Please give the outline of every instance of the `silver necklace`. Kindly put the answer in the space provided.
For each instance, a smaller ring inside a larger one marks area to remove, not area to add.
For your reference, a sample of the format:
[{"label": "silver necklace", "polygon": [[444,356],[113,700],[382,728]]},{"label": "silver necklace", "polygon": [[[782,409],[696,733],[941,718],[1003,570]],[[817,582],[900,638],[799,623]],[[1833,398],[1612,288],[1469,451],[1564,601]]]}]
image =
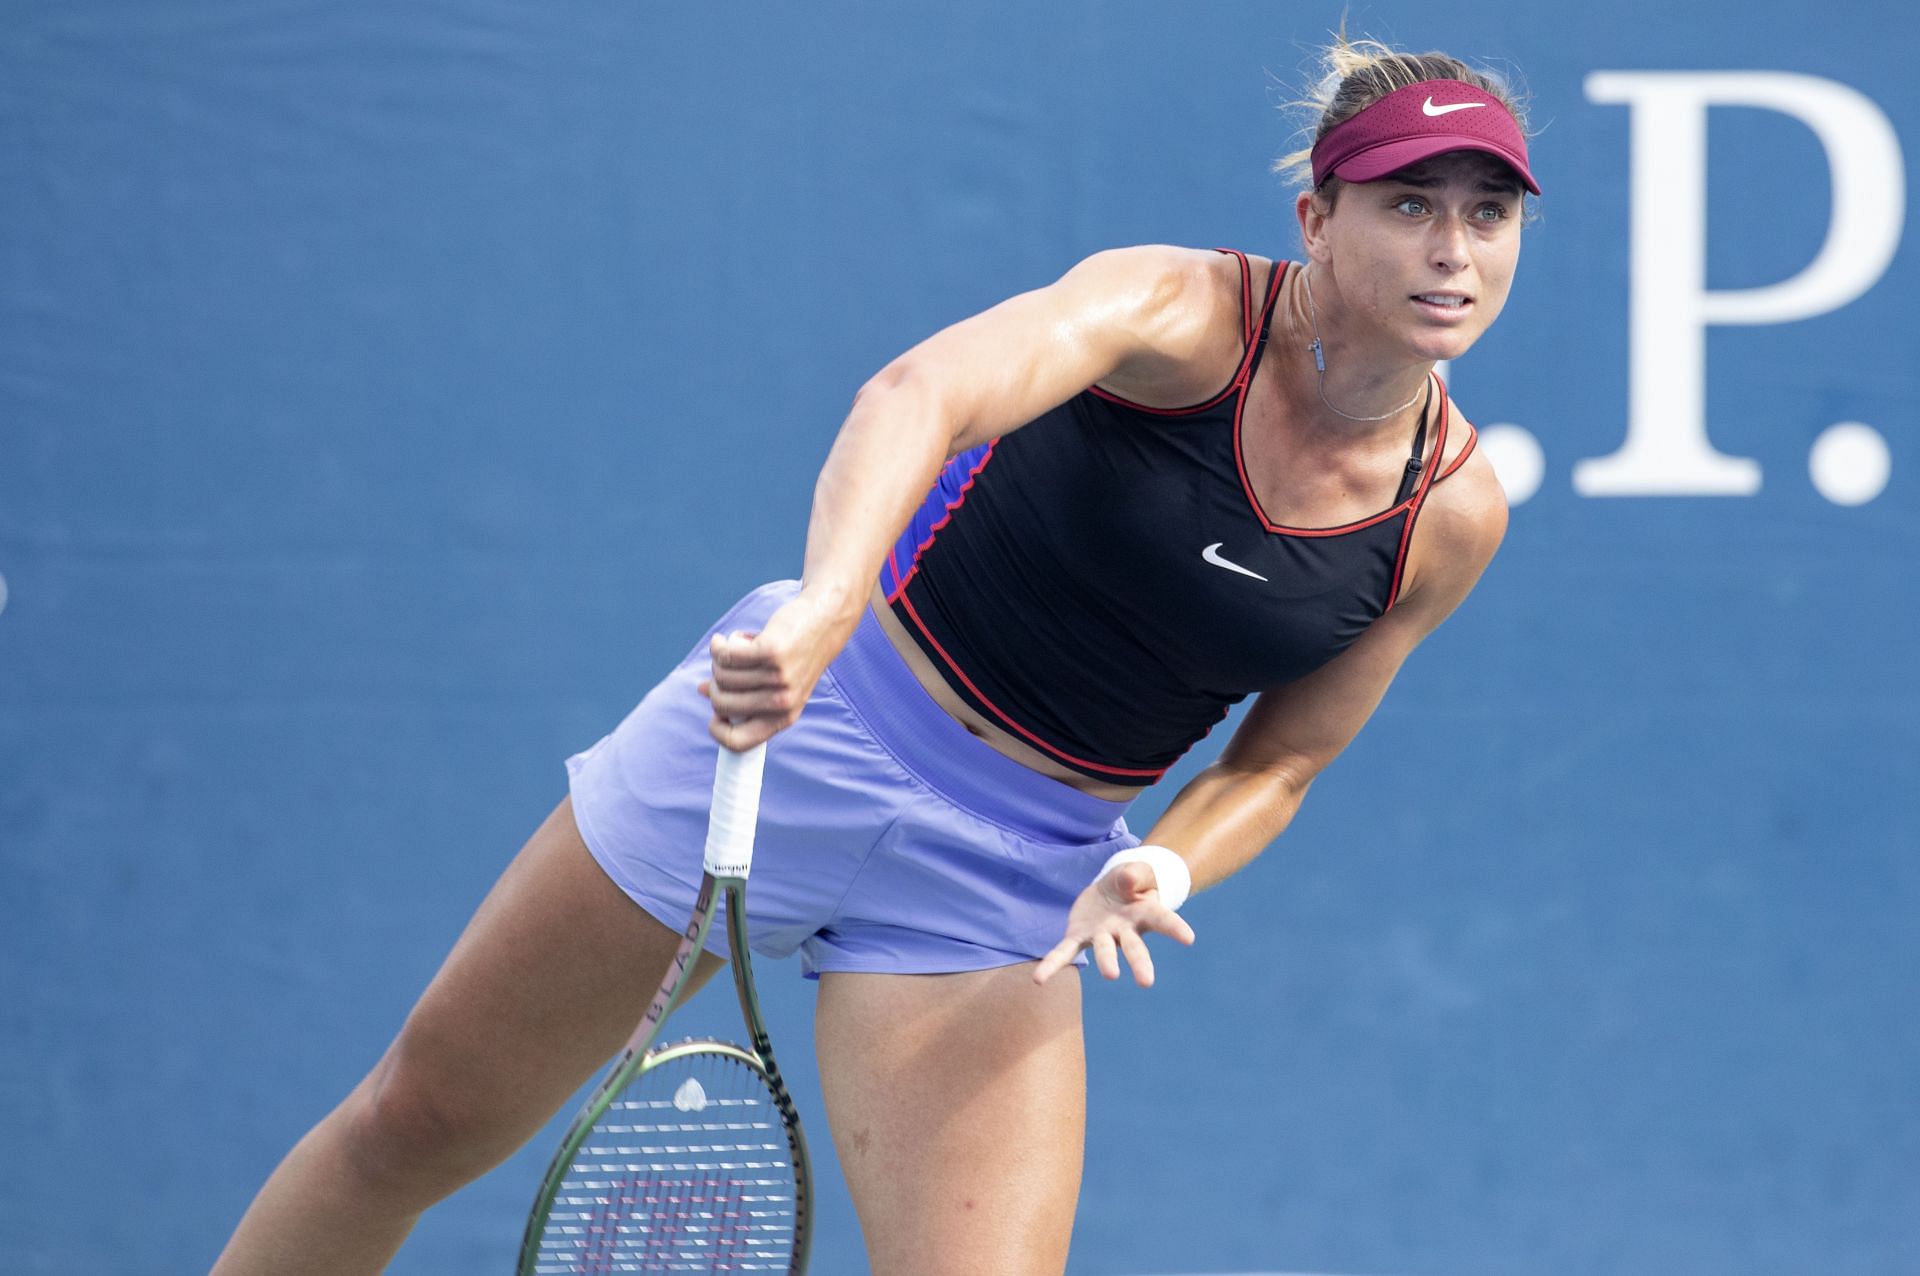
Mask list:
[{"label": "silver necklace", "polygon": [[1346,413],[1331,404],[1324,392],[1325,362],[1322,344],[1318,332],[1317,311],[1311,287],[1309,266],[1303,268],[1301,278],[1306,292],[1314,336],[1309,348],[1315,363],[1319,396],[1323,406],[1344,419],[1357,422],[1378,422],[1398,416],[1412,406],[1427,388],[1424,382],[1405,403],[1387,413],[1376,416],[1359,416]]}]

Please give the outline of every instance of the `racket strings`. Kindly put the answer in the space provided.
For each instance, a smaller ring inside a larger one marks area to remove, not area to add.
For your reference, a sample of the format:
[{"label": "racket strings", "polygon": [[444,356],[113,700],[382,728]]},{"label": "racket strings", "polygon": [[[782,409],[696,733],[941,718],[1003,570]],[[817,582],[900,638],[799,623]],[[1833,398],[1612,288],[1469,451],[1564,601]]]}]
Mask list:
[{"label": "racket strings", "polygon": [[614,1098],[576,1152],[554,1198],[533,1271],[539,1273],[767,1272],[788,1270],[796,1240],[797,1188],[780,1106],[761,1074],[734,1056],[695,1051],[645,1070]]}]

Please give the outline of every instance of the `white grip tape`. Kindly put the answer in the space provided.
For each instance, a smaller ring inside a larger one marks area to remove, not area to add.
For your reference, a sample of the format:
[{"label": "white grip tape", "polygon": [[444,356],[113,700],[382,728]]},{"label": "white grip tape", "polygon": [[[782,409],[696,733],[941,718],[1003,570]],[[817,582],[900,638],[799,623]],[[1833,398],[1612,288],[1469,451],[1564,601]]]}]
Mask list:
[{"label": "white grip tape", "polygon": [[764,742],[740,754],[723,747],[718,752],[709,827],[703,865],[705,871],[717,877],[746,878],[750,872],[766,750]]},{"label": "white grip tape", "polygon": [[1166,847],[1150,844],[1143,845],[1118,852],[1107,860],[1096,879],[1102,878],[1120,865],[1137,862],[1146,863],[1153,869],[1161,902],[1171,910],[1177,911],[1191,894],[1191,874],[1186,862],[1175,852]]}]

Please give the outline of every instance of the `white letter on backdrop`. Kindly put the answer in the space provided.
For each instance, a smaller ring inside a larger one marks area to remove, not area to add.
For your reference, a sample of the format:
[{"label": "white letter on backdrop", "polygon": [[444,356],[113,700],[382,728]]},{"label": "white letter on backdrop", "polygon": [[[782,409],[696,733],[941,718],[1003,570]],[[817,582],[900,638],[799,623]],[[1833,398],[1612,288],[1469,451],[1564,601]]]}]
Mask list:
[{"label": "white letter on backdrop", "polygon": [[[1577,462],[1573,487],[1583,495],[1751,495],[1762,485],[1759,462],[1717,452],[1707,438],[1705,399],[1707,326],[1781,324],[1843,307],[1871,287],[1888,267],[1899,242],[1904,216],[1904,162],[1896,133],[1884,112],[1858,91],[1827,79],[1781,72],[1601,72],[1586,77],[1585,92],[1592,102],[1629,104],[1631,163],[1630,383],[1628,432],[1623,447],[1608,456]],[[1831,170],[1831,212],[1825,241],[1812,262],[1789,280],[1760,288],[1714,292],[1706,287],[1706,111],[1712,105],[1769,109],[1795,117],[1810,127],[1823,146]]]}]

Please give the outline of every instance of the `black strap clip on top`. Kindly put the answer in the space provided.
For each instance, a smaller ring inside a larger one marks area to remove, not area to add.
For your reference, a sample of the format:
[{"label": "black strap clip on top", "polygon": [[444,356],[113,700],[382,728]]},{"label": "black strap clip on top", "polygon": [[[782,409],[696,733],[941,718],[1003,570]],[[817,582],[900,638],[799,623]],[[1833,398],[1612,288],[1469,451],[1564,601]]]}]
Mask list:
[{"label": "black strap clip on top", "polygon": [[1433,394],[1433,381],[1428,378],[1426,399],[1423,404],[1412,448],[1412,454],[1406,465],[1400,492],[1395,504],[1410,497],[1409,484],[1423,472],[1426,463],[1422,458]]}]

